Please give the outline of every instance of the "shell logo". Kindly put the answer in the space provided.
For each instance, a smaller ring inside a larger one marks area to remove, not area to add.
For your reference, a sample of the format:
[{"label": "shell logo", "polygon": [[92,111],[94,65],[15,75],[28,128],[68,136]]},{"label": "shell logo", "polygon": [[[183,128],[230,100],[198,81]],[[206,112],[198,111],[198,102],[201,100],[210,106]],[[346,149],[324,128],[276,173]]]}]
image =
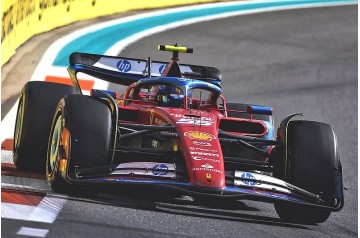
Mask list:
[{"label": "shell logo", "polygon": [[191,139],[193,139],[205,141],[210,141],[214,139],[216,139],[217,138],[213,135],[209,133],[205,132],[194,131],[190,131],[183,134]]}]

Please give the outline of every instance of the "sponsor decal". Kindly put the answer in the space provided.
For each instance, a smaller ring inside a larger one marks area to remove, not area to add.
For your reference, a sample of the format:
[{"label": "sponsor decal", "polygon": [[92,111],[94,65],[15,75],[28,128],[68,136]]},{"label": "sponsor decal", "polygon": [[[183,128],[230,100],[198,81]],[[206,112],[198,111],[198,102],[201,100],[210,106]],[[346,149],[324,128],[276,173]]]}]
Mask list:
[{"label": "sponsor decal", "polygon": [[[184,118],[189,119],[193,119],[195,118],[191,116],[187,116],[182,114],[176,113],[171,113],[170,115],[177,118]],[[202,120],[210,121],[214,120],[210,117],[201,117]]]},{"label": "sponsor decal", "polygon": [[214,122],[214,121],[207,120],[203,120],[203,118],[185,118],[185,117],[180,119],[175,123],[180,124],[188,124],[193,125],[206,126],[210,126],[215,123]]},{"label": "sponsor decal", "polygon": [[165,64],[164,64],[160,66],[159,68],[159,72],[161,75],[164,71],[167,65]]},{"label": "sponsor decal", "polygon": [[152,173],[155,175],[166,175],[168,173],[168,169],[167,165],[163,164],[156,164],[153,168]]},{"label": "sponsor decal", "polygon": [[200,141],[193,141],[193,144],[199,146],[204,146],[208,147],[212,146],[212,144],[208,142]]},{"label": "sponsor decal", "polygon": [[185,78],[176,78],[180,81],[189,81],[193,79]]},{"label": "sponsor decal", "polygon": [[197,150],[205,152],[210,152],[217,153],[217,150],[211,149],[202,148],[194,147],[189,147],[190,150]]},{"label": "sponsor decal", "polygon": [[176,174],[175,170],[176,168],[174,164],[165,163],[143,162],[130,162],[128,163],[124,163],[120,164],[116,167],[115,171],[110,174],[113,175],[125,175],[138,176],[136,175],[145,176],[155,176],[164,177],[172,179],[176,179]]},{"label": "sponsor decal", "polygon": [[159,77],[152,77],[150,78],[144,78],[140,80],[139,81],[139,82],[143,82],[156,81],[160,79]]},{"label": "sponsor decal", "polygon": [[219,157],[219,154],[209,153],[204,152],[190,151],[190,154],[193,155],[200,155],[214,157]]},{"label": "sponsor decal", "polygon": [[206,157],[192,156],[193,159],[199,161],[203,160],[204,161],[209,161],[213,162],[220,163],[220,160],[216,159],[208,158]]},{"label": "sponsor decal", "polygon": [[211,165],[207,163],[203,165],[200,166],[203,168],[213,169],[214,167]]},{"label": "sponsor decal", "polygon": [[180,118],[184,116],[181,114],[175,114],[173,113],[169,115],[173,116],[177,118]]},{"label": "sponsor decal", "polygon": [[213,135],[209,133],[205,132],[193,131],[188,131],[190,132],[186,132],[183,134],[191,139],[199,140],[204,141],[210,141],[214,139],[216,139],[217,138]]},{"label": "sponsor decal", "polygon": [[117,69],[121,72],[127,72],[131,70],[131,64],[128,60],[122,59],[117,63]]},{"label": "sponsor decal", "polygon": [[210,117],[202,117],[196,118],[187,116],[180,114],[169,114],[177,118],[182,118],[177,121],[177,124],[187,124],[196,125],[207,126],[212,126],[210,125],[214,124],[214,120]]},{"label": "sponsor decal", "polygon": [[[259,174],[255,174],[253,173],[251,174],[254,178],[256,175],[256,179],[259,180],[255,183],[258,185],[262,184],[261,183],[260,181],[265,181],[270,183],[274,185],[272,186],[276,186],[278,185],[282,187],[288,187],[287,183],[284,181],[270,176]],[[248,172],[240,171],[235,171],[235,178],[240,179],[241,181],[242,176],[246,176],[244,174]]]},{"label": "sponsor decal", "polygon": [[206,171],[218,173],[223,173],[221,170],[212,168],[207,168],[201,167],[203,168],[192,168],[192,171]]},{"label": "sponsor decal", "polygon": [[[256,181],[255,183],[256,178],[250,173],[244,172],[246,173],[241,174],[241,176],[240,177],[244,179],[241,179],[241,182],[247,185],[254,186],[256,185]],[[250,180],[255,180],[253,181]]]}]

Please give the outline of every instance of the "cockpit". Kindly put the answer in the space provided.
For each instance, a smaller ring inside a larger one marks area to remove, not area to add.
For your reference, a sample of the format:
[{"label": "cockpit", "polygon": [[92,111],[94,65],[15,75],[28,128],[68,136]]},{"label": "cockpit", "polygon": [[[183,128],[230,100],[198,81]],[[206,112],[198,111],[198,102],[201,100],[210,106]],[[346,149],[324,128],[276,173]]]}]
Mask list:
[{"label": "cockpit", "polygon": [[149,79],[142,82],[140,81],[129,87],[127,95],[125,93],[125,97],[127,96],[129,104],[127,105],[136,104],[142,104],[144,103],[156,106],[174,108],[194,109],[201,110],[206,110],[211,108],[216,109],[221,108],[225,101],[221,95],[221,89],[217,86],[210,83],[197,80],[178,78],[157,78],[155,79]]}]

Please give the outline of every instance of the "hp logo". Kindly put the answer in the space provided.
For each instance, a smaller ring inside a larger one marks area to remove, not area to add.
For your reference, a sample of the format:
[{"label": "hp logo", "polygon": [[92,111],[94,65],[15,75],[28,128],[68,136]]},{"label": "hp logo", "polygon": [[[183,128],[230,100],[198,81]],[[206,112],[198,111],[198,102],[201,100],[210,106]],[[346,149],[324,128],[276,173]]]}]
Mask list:
[{"label": "hp logo", "polygon": [[[255,179],[256,181],[256,179],[252,174],[248,173],[244,173],[241,175],[241,179],[242,178],[245,180],[241,180],[244,184],[252,186],[256,185]],[[253,181],[250,180],[255,180]]]},{"label": "hp logo", "polygon": [[159,72],[161,75],[164,71],[167,65],[165,63],[163,66],[162,64],[159,68]]},{"label": "hp logo", "polygon": [[152,174],[153,173],[155,175],[166,175],[168,172],[168,167],[164,164],[156,164],[153,168]]},{"label": "hp logo", "polygon": [[117,63],[117,67],[119,71],[123,72],[127,72],[131,70],[131,63],[128,61],[124,59],[122,59]]}]

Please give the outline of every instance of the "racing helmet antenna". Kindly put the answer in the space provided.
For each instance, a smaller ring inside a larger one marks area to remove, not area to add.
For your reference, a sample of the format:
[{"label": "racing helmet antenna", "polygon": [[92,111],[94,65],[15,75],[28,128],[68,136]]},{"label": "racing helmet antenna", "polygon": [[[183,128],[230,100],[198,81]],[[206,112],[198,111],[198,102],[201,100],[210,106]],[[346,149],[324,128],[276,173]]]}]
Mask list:
[{"label": "racing helmet antenna", "polygon": [[158,50],[161,51],[168,51],[173,52],[172,56],[172,60],[174,60],[178,61],[179,59],[179,53],[193,53],[193,48],[191,48],[180,46],[179,47],[177,43],[174,44],[176,45],[158,45]]}]

